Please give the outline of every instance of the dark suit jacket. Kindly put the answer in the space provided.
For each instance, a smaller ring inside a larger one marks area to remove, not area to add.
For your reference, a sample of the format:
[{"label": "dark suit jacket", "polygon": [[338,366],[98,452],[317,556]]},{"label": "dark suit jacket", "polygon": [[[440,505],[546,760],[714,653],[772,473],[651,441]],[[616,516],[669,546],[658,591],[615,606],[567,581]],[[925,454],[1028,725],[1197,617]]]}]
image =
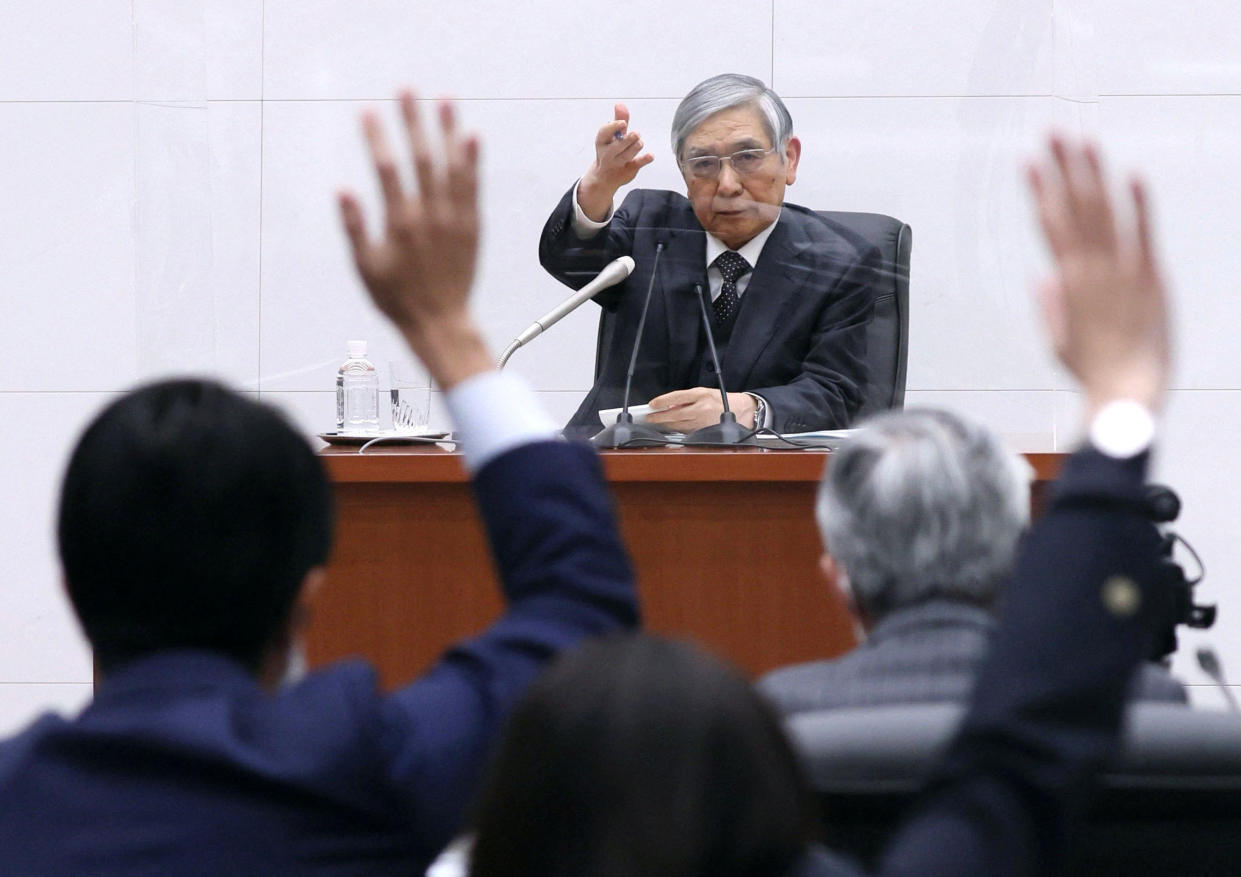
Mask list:
[{"label": "dark suit jacket", "polygon": [[[884,705],[967,701],[998,624],[992,614],[981,607],[951,600],[934,600],[892,612],[883,618],[857,648],[835,659],[815,661],[779,669],[766,675],[759,683],[760,689],[784,715],[829,709]],[[1144,662],[1131,681],[1130,699],[1187,703],[1185,689],[1164,668]]]},{"label": "dark suit jacket", "polygon": [[[847,229],[787,202],[746,287],[722,364],[727,390],[755,392],[769,401],[776,431],[793,432],[846,426],[861,403],[866,379],[866,325],[873,312],[873,282],[881,262],[879,251]],[[607,227],[592,239],[580,240],[572,228],[572,189],[548,219],[540,241],[540,261],[549,272],[570,287],[581,288],[613,259],[630,254],[638,264],[626,282],[598,294],[594,300],[614,314],[615,329],[598,362],[598,377],[569,426],[602,428],[597,411],[622,405],[625,378],[652,269],[657,242],[665,242],[632,387],[631,404],[641,404],[662,393],[701,385],[704,378],[705,336],[694,286],[700,282],[707,291],[705,234],[685,196],[668,191],[636,190],[629,193]]]},{"label": "dark suit jacket", "polygon": [[198,652],[159,653],[123,666],[102,683],[92,704],[74,721],[48,715],[0,746],[0,872],[27,875],[418,875],[458,829],[493,739],[513,703],[545,660],[582,637],[636,623],[637,611],[630,570],[594,454],[581,447],[551,442],[521,446],[488,463],[476,477],[475,487],[509,605],[505,614],[486,632],[451,649],[424,677],[388,696],[378,693],[376,673],[360,660],[335,665],[273,695],[263,692],[241,667],[218,655]]}]

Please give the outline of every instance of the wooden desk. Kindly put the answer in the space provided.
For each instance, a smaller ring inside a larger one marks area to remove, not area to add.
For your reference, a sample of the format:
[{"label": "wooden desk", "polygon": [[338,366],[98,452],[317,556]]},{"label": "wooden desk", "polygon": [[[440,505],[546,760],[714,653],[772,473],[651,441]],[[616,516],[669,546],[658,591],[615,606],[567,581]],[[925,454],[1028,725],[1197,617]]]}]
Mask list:
[{"label": "wooden desk", "polygon": [[[753,675],[792,662],[839,654],[856,643],[843,603],[821,581],[816,567],[821,545],[811,511],[826,453],[670,448],[605,452],[601,458],[617,502],[623,534],[634,559],[647,628],[667,634],[695,638]],[[338,522],[335,552],[308,637],[308,656],[312,667],[346,655],[364,655],[378,667],[386,686],[396,685],[421,671],[448,645],[483,628],[501,609],[492,564],[459,455],[436,448],[372,449],[360,457],[354,450],[331,448],[321,454],[336,489]],[[1043,486],[1058,472],[1063,454],[1026,454]]]}]

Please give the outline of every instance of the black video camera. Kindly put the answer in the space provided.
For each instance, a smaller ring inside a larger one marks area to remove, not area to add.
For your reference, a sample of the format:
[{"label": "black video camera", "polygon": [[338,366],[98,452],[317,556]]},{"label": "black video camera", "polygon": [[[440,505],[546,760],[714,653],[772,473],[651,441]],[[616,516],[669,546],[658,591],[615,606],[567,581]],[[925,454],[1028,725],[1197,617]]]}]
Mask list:
[{"label": "black video camera", "polygon": [[[1204,579],[1205,569],[1199,556],[1190,544],[1176,533],[1156,527],[1159,540],[1160,568],[1158,574],[1168,601],[1164,611],[1165,620],[1152,645],[1150,660],[1160,660],[1178,649],[1177,628],[1182,625],[1192,628],[1205,629],[1212,627],[1216,620],[1217,610],[1216,605],[1204,605],[1193,602],[1194,588]],[[1177,494],[1168,486],[1153,484],[1147,486],[1143,504],[1144,510],[1154,526],[1176,521],[1181,509],[1181,502]],[[1191,578],[1187,577],[1183,567],[1174,560],[1174,549],[1178,541],[1186,549],[1197,567],[1197,574]]]}]

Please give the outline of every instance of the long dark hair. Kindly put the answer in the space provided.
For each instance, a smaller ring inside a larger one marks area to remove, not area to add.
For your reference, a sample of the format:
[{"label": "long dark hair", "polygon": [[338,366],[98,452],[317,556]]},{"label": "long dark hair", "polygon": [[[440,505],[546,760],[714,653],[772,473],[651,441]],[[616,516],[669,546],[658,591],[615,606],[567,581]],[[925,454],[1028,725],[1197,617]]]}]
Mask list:
[{"label": "long dark hair", "polygon": [[643,635],[594,640],[558,660],[533,686],[515,712],[476,811],[472,877],[670,877],[784,874],[819,834],[815,805],[794,753],[774,713],[738,672],[692,645]]}]

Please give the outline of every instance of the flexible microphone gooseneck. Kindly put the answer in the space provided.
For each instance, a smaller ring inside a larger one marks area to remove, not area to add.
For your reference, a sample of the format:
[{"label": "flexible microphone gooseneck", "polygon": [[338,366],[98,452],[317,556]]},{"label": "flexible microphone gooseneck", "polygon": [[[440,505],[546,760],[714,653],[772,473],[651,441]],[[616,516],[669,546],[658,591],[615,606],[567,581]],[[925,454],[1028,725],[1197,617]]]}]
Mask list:
[{"label": "flexible microphone gooseneck", "polygon": [[637,329],[636,336],[627,372],[622,409],[615,422],[607,427],[590,440],[596,447],[616,449],[636,440],[641,440],[660,445],[665,443],[664,435],[657,429],[649,425],[635,423],[629,410],[630,402],[630,391],[655,281],[658,273],[658,266],[665,244],[662,240],[657,242],[651,276]]},{"label": "flexible microphone gooseneck", "polygon": [[758,445],[753,430],[744,429],[737,421],[729,406],[722,372],[706,307],[704,290],[701,283],[694,285],[703,322],[706,332],[709,350],[719,383],[719,387],[723,405],[723,411],[718,424],[700,428],[686,437],[684,444],[735,444]]},{"label": "flexible microphone gooseneck", "polygon": [[1199,666],[1215,684],[1216,688],[1222,693],[1229,710],[1234,713],[1238,712],[1238,704],[1230,689],[1225,678],[1222,666],[1217,654],[1214,649],[1208,646],[1198,648],[1196,655],[1197,661]]},{"label": "flexible microphone gooseneck", "polygon": [[527,344],[601,291],[625,280],[634,269],[635,265],[633,258],[627,255],[620,257],[607,265],[595,278],[525,329],[506,347],[498,362],[498,368],[502,369],[517,349]]}]

